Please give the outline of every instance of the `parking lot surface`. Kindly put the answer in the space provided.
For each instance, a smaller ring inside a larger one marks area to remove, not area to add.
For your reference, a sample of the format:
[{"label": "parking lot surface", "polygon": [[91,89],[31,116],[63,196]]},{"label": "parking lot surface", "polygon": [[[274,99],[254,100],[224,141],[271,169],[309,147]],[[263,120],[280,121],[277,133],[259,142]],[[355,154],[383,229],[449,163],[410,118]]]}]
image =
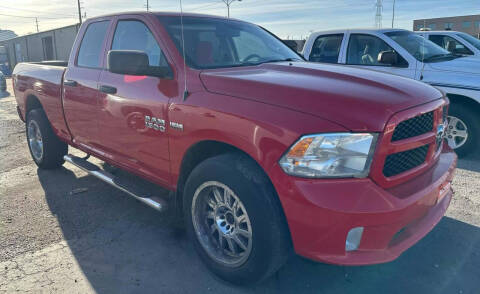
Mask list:
[{"label": "parking lot surface", "polygon": [[172,223],[167,215],[163,215],[68,164],[57,170],[39,170],[30,158],[25,137],[25,126],[17,116],[11,83],[7,80],[9,93],[0,95],[0,292],[103,293],[480,293],[480,155],[460,160],[453,186],[456,193],[447,214],[434,230],[394,262],[375,266],[345,267],[315,263],[295,256],[272,278],[256,286],[238,287],[227,284],[214,277],[201,263],[182,229]]}]

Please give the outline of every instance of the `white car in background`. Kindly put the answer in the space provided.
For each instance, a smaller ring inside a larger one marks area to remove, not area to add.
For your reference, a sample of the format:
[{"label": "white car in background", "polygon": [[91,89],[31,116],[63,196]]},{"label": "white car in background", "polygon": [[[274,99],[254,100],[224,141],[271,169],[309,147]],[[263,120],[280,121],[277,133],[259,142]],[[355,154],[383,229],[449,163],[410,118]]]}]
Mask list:
[{"label": "white car in background", "polygon": [[308,60],[314,62],[332,63],[360,67],[394,74],[410,78],[427,83],[444,91],[451,101],[446,136],[449,145],[462,156],[477,150],[480,143],[480,59],[453,54],[430,41],[411,31],[394,29],[365,29],[356,29],[352,30],[338,30],[312,33],[304,45],[303,56]]},{"label": "white car in background", "polygon": [[452,53],[457,54],[468,56],[472,56],[480,59],[480,40],[468,34],[462,32],[452,31],[421,31],[416,33],[435,43],[436,44],[441,47]]}]

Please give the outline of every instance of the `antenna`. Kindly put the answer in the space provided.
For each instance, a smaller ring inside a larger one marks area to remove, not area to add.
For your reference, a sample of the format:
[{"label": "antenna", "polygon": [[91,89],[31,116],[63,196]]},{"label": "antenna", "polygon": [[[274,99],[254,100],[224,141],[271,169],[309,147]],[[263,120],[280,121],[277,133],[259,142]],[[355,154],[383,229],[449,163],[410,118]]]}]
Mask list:
[{"label": "antenna", "polygon": [[[424,80],[423,79],[423,75],[425,67],[424,58],[425,60],[425,44],[426,36],[423,36],[422,45],[422,69],[420,75],[420,81]],[[425,29],[426,25],[426,20],[424,20],[424,24],[423,26]]]},{"label": "antenna", "polygon": [[180,13],[181,24],[181,29],[182,49],[183,59],[184,79],[184,90],[183,101],[185,101],[189,94],[187,88],[187,81],[186,62],[185,43],[184,36],[184,32],[183,15],[183,11],[182,0],[179,0],[180,4],[180,8],[181,14]]}]

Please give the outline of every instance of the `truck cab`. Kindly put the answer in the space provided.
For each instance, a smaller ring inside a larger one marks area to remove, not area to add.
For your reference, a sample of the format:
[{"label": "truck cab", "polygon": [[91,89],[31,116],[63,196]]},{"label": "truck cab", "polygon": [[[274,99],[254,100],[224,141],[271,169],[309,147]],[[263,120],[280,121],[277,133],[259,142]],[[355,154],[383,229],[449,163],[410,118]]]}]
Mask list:
[{"label": "truck cab", "polygon": [[480,59],[450,53],[436,44],[420,36],[423,32],[416,34],[407,30],[391,29],[351,29],[320,32],[312,33],[306,42],[303,53],[305,59],[314,62],[338,64],[384,72],[406,77],[427,83],[440,89],[446,93],[452,103],[447,131],[447,139],[449,144],[459,155],[464,156],[477,151],[477,147],[480,142],[480,88],[478,84],[480,77]]}]

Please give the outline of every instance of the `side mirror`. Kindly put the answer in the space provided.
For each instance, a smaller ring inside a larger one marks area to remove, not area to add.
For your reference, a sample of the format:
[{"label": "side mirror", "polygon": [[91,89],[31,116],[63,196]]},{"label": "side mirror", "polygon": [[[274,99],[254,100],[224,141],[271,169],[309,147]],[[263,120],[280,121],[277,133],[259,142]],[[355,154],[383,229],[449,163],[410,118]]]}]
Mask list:
[{"label": "side mirror", "polygon": [[148,56],[144,51],[130,50],[109,50],[107,57],[107,70],[113,73],[131,75],[143,75],[154,76],[169,79],[173,78],[173,73],[171,69],[168,65],[164,67],[160,66],[149,66],[149,60]]},{"label": "side mirror", "polygon": [[148,56],[145,52],[132,50],[109,50],[107,57],[107,68],[110,72],[119,74],[136,75],[147,75],[149,68],[149,61]]},{"label": "side mirror", "polygon": [[380,52],[377,59],[379,63],[387,65],[396,65],[398,62],[398,56],[396,52],[392,51],[384,51]]}]

